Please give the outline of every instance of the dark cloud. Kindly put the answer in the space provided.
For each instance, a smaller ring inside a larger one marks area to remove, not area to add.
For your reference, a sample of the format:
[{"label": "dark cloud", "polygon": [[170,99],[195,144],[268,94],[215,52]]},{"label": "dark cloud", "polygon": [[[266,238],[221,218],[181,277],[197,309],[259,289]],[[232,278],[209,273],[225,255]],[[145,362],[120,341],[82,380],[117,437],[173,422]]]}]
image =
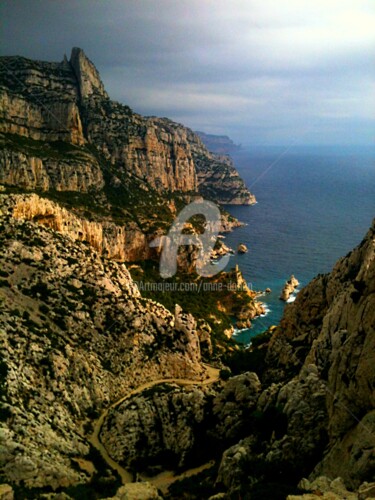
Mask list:
[{"label": "dark cloud", "polygon": [[127,104],[143,114],[168,116],[193,128],[215,133],[227,133],[241,143],[253,142],[285,144],[295,140],[307,143],[337,142],[366,143],[374,138],[374,100],[371,85],[375,71],[372,60],[375,37],[373,0],[288,0],[284,2],[277,0],[89,0],[3,0],[1,6],[1,54],[17,54],[39,59],[60,60],[65,52],[69,55],[72,46],[81,46],[97,66],[111,97]]}]

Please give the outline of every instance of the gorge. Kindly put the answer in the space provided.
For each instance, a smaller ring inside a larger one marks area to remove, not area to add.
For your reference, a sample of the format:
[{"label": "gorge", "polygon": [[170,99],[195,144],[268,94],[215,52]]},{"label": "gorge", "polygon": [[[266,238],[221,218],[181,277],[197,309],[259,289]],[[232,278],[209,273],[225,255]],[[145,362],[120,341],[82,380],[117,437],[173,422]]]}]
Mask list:
[{"label": "gorge", "polygon": [[[95,67],[81,49],[74,48],[69,61],[50,63],[15,57],[1,58],[0,251],[0,499],[52,498],[175,499],[299,498],[364,499],[375,496],[375,400],[375,224],[352,252],[338,261],[331,273],[318,276],[298,293],[295,301],[287,305],[281,323],[258,336],[247,351],[225,336],[231,326],[230,315],[248,322],[261,311],[255,295],[246,292],[206,296],[183,295],[164,297],[165,305],[138,290],[137,278],[154,280],[158,253],[147,244],[156,236],[165,233],[182,206],[202,197],[224,204],[251,204],[255,201],[228,158],[210,153],[194,132],[165,118],[142,117],[124,105],[111,101]],[[179,255],[180,279],[194,280],[195,247],[185,247]],[[242,284],[241,272],[237,269],[214,279]],[[224,230],[231,230],[239,223],[223,210]],[[187,229],[199,232],[202,223],[198,219]]]}]

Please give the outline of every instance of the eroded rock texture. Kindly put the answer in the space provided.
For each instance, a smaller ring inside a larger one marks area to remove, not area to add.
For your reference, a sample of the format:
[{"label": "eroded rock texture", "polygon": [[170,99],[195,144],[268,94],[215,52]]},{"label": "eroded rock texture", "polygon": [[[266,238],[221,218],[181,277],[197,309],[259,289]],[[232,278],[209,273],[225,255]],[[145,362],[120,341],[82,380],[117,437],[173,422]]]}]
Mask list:
[{"label": "eroded rock texture", "polygon": [[0,465],[5,482],[28,487],[50,487],[54,489],[89,480],[87,472],[77,469],[76,458],[88,458],[89,447],[82,425],[131,388],[147,381],[168,377],[200,379],[203,371],[200,361],[199,339],[195,321],[190,315],[172,314],[159,304],[141,297],[125,266],[104,258],[87,245],[32,222],[14,218],[14,198],[0,194],[1,279],[0,283],[1,395]]},{"label": "eroded rock texture", "polygon": [[[228,158],[216,156],[208,151],[198,136],[189,129],[166,118],[144,117],[133,112],[129,107],[109,99],[96,67],[79,48],[73,48],[70,61],[64,60],[60,63],[33,61],[20,57],[2,57],[0,88],[2,147],[0,162],[0,182],[30,189],[69,191],[101,190],[105,179],[110,186],[130,175],[134,177],[159,193],[201,193],[221,203],[251,204],[256,200],[249,192]],[[114,167],[112,178],[108,178],[108,165]]]},{"label": "eroded rock texture", "polygon": [[330,274],[318,276],[299,293],[294,303],[287,306],[283,319],[268,343],[265,370],[261,375],[262,391],[257,402],[257,412],[250,415],[249,424],[254,426],[248,438],[226,451],[223,456],[217,481],[233,494],[239,494],[248,485],[256,484],[260,478],[267,482],[277,481],[277,473],[296,485],[298,476],[309,475],[311,480],[323,475],[333,480],[340,476],[346,487],[356,491],[363,481],[371,481],[375,472],[375,422],[374,418],[375,344],[375,226],[374,223],[362,243],[338,262]]}]

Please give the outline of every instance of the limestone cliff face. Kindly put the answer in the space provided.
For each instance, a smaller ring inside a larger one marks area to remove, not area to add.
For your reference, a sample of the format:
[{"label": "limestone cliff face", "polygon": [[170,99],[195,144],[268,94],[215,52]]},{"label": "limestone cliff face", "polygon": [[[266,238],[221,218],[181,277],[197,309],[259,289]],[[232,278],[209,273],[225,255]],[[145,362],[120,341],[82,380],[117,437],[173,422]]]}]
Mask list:
[{"label": "limestone cliff face", "polygon": [[[288,372],[298,372],[308,353],[311,360],[311,352],[317,349],[319,338],[327,341],[326,352],[320,348],[319,354],[325,359],[325,366],[320,359],[319,366],[327,378],[330,363],[327,358],[333,347],[338,348],[343,342],[333,343],[334,336],[340,332],[346,331],[348,336],[362,340],[371,333],[374,317],[371,307],[373,298],[374,256],[374,223],[362,243],[345,257],[339,260],[330,274],[317,276],[310,284],[301,290],[294,302],[286,307],[283,318],[270,343],[268,353],[269,366],[275,367],[277,377],[283,377]],[[363,332],[359,337],[358,332]]]},{"label": "limestone cliff face", "polygon": [[211,199],[217,199],[221,204],[238,205],[251,205],[257,202],[254,195],[249,192],[240,176],[234,167],[232,160],[226,156],[219,156],[212,154],[208,161],[206,157],[198,156],[195,159],[197,170],[198,183],[201,194],[205,197]]},{"label": "limestone cliff face", "polygon": [[101,190],[104,186],[103,173],[96,158],[86,152],[73,148],[59,157],[51,155],[51,148],[47,151],[43,151],[43,148],[38,148],[39,141],[31,142],[31,146],[15,146],[13,141],[7,137],[0,135],[0,175],[0,183],[5,185],[14,186],[28,190],[48,191],[52,190],[61,191],[73,191],[86,193],[92,190]]},{"label": "limestone cliff face", "polygon": [[83,119],[86,133],[89,142],[95,144],[107,160],[121,172],[131,173],[159,192],[197,192],[197,185],[195,167],[187,137],[187,129],[167,120],[152,118],[145,118],[132,112],[130,108],[109,100],[101,100],[93,97],[82,100]]},{"label": "limestone cliff face", "polygon": [[80,217],[56,203],[34,194],[32,195],[16,195],[11,198],[14,202],[13,213],[13,218],[33,221],[68,236],[73,240],[83,241],[87,242],[100,254],[112,259],[126,262],[150,258],[152,251],[148,244],[146,236],[134,222],[130,222],[125,225],[116,225],[110,220],[101,219],[91,221]]},{"label": "limestone cliff face", "polygon": [[34,61],[19,57],[3,57],[0,72],[0,107],[1,131],[43,141],[62,141],[80,145],[84,143],[81,120],[78,105],[79,99],[77,81],[70,65],[66,62],[58,63],[50,63],[38,61]]},{"label": "limestone cliff face", "polygon": [[250,193],[243,181],[234,167],[233,163],[229,156],[208,152],[200,137],[196,134],[191,132],[190,137],[190,142],[196,167],[198,185],[200,193],[205,197],[216,200],[220,203],[238,205],[238,204],[249,205],[256,203],[256,199],[254,195]]},{"label": "limestone cliff face", "polygon": [[[187,128],[166,119],[141,117],[126,106],[109,99],[97,70],[81,49],[73,48],[70,60],[59,63],[48,63],[17,57],[4,57],[0,73],[0,99],[2,111],[0,117],[0,132],[11,136],[15,140],[3,144],[4,152],[0,162],[0,176],[4,183],[11,184],[17,180],[22,180],[22,185],[29,189],[48,189],[87,191],[94,187],[91,180],[98,180],[97,190],[103,188],[97,174],[98,162],[94,149],[115,169],[117,178],[132,175],[160,193],[201,193],[219,202],[253,204],[254,200],[230,162],[209,153],[197,135]],[[84,162],[74,162],[74,172],[64,165],[64,155],[51,163],[49,145],[56,141],[81,146],[82,151],[87,156]],[[38,154],[25,142],[17,145],[17,155],[13,155],[18,136],[43,142],[43,155]],[[35,179],[36,174],[28,175],[21,173],[27,170],[33,172],[35,162],[48,180]],[[54,182],[62,170],[68,179],[64,182]],[[80,177],[81,182],[69,181],[70,176]],[[113,177],[106,180],[110,184],[117,181]],[[101,163],[102,175],[107,167]],[[87,176],[91,162],[93,171]],[[51,169],[57,170],[56,176],[52,174]]]},{"label": "limestone cliff face", "polygon": [[[13,217],[20,220],[31,221],[54,230],[69,237],[74,241],[82,241],[87,243],[101,255],[120,262],[132,262],[149,259],[158,258],[163,247],[150,247],[149,243],[154,238],[153,234],[145,234],[135,221],[128,221],[121,224],[113,222],[111,217],[97,216],[95,220],[90,220],[80,214],[67,209],[55,202],[34,194],[27,194],[23,195],[13,195],[8,198],[13,207]],[[199,249],[193,245],[187,245],[180,248],[177,258],[177,268],[186,272],[195,272],[196,261],[198,257]]]},{"label": "limestone cliff face", "polygon": [[86,98],[92,96],[98,96],[107,99],[108,95],[105,90],[99,74],[93,63],[91,62],[80,48],[74,47],[71,53],[70,64],[78,81],[79,91],[81,98]]}]

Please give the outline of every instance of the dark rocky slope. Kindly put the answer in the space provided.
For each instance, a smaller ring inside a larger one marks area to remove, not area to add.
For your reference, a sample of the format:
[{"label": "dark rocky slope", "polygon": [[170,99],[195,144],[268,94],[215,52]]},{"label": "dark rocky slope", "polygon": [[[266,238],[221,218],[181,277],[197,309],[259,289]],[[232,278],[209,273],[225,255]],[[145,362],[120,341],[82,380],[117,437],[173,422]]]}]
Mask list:
[{"label": "dark rocky slope", "polygon": [[[257,404],[257,412],[249,420],[249,427],[255,427],[248,437],[224,453],[217,481],[233,494],[239,494],[258,482],[273,483],[276,495],[277,484],[285,481],[291,484],[303,475],[315,479],[322,474],[332,479],[340,476],[348,489],[357,489],[363,481],[373,481],[375,473],[375,390],[375,222],[360,245],[338,262],[330,274],[318,276],[299,293],[295,302],[287,306],[280,325],[273,334],[270,341],[257,349],[265,358],[265,368],[259,373],[263,389]],[[332,498],[347,498],[341,495]]]},{"label": "dark rocky slope", "polygon": [[[85,426],[104,408],[132,387],[149,380],[166,377],[184,377],[200,380],[204,370],[200,362],[199,334],[194,319],[178,310],[174,316],[159,304],[141,297],[125,266],[103,258],[87,245],[32,222],[12,218],[14,198],[0,195],[0,297],[1,443],[0,466],[3,480],[18,487],[35,488],[49,487],[54,489],[89,481],[91,474],[87,468],[78,466],[81,459],[89,461],[90,448],[86,436],[88,430]],[[35,498],[30,491],[25,498]]]}]

